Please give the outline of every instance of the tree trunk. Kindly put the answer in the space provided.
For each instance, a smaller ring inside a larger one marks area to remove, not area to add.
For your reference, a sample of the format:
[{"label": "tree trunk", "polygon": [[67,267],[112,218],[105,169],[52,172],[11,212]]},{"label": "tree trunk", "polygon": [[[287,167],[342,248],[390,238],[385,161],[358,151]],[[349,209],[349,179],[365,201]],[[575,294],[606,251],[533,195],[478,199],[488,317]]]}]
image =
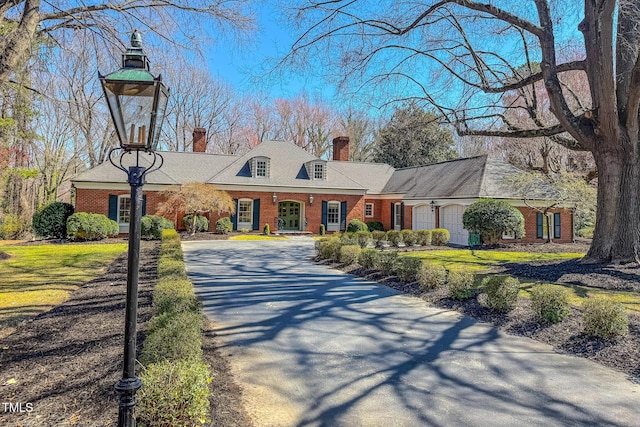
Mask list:
[{"label": "tree trunk", "polygon": [[606,150],[593,152],[598,169],[597,217],[595,227],[593,241],[589,251],[585,257],[583,262],[592,263],[619,263],[640,262],[640,210],[639,206],[640,188],[640,160],[637,155],[619,150]]}]

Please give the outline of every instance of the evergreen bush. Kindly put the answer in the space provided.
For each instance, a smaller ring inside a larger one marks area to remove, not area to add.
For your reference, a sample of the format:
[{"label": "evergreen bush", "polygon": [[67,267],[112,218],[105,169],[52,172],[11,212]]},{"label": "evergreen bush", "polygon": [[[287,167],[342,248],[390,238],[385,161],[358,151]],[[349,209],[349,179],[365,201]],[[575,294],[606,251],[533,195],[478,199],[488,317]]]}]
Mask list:
[{"label": "evergreen bush", "polygon": [[384,231],[384,225],[379,221],[368,221],[367,224],[368,230],[372,232],[377,231]]},{"label": "evergreen bush", "polygon": [[539,285],[532,288],[531,293],[531,304],[533,310],[541,321],[553,323],[558,323],[569,314],[569,295],[566,289],[552,285]]},{"label": "evergreen bush", "polygon": [[360,220],[355,218],[351,220],[350,220],[347,226],[347,232],[352,232],[354,233],[360,231],[369,231],[368,228],[367,224],[366,224]]},{"label": "evergreen bush", "polygon": [[380,247],[382,246],[382,242],[386,240],[386,232],[379,230],[376,230],[372,231],[372,238],[376,247]]},{"label": "evergreen bush", "polygon": [[322,237],[323,236],[326,234],[326,228],[324,224],[322,224],[320,226],[319,233]]},{"label": "evergreen bush", "polygon": [[162,230],[167,229],[174,229],[174,226],[172,222],[161,216],[151,215],[146,215],[141,218],[141,237],[145,239],[152,240],[160,240],[162,237]]},{"label": "evergreen bush", "polygon": [[70,240],[100,240],[109,237],[113,237],[119,235],[119,227],[117,223],[104,215],[81,212],[78,212],[71,215],[67,221],[67,235]]},{"label": "evergreen bush", "polygon": [[47,238],[64,239],[67,234],[67,230],[66,226],[68,218],[74,213],[74,206],[68,203],[58,202],[54,202],[39,210],[33,215],[32,222],[33,231],[39,236],[43,238]]},{"label": "evergreen bush", "polygon": [[431,230],[417,230],[416,233],[416,237],[417,243],[421,246],[427,246],[431,245],[432,237],[432,235]]},{"label": "evergreen bush", "polygon": [[[204,216],[200,215],[196,215],[195,232],[204,232],[208,231],[209,225],[209,220]],[[182,219],[182,224],[186,229],[188,233],[194,233],[193,214],[186,214]]]},{"label": "evergreen bush", "polygon": [[474,290],[475,275],[473,273],[466,271],[452,270],[448,272],[447,279],[447,284],[450,296],[454,299],[462,300],[470,298],[473,294]]},{"label": "evergreen bush", "polygon": [[510,232],[514,234],[516,238],[520,238],[525,235],[524,222],[524,218],[521,212],[516,208],[504,200],[486,199],[481,199],[471,204],[465,211],[463,215],[463,227],[471,232],[480,234],[482,244],[487,245],[497,244],[501,239],[503,235]]},{"label": "evergreen bush", "polygon": [[450,234],[449,230],[441,228],[436,228],[431,231],[431,244],[435,246],[444,246],[449,242],[450,238]]},{"label": "evergreen bush", "polygon": [[369,248],[364,248],[360,253],[358,257],[358,262],[363,268],[370,269],[374,268],[377,264],[378,256],[379,252],[375,249]]},{"label": "evergreen bush", "polygon": [[411,230],[407,229],[403,229],[405,230],[401,230],[401,236],[402,240],[407,247],[409,246],[413,246],[417,241],[417,236],[415,232]]},{"label": "evergreen bush", "polygon": [[218,219],[216,223],[216,232],[222,234],[227,234],[233,231],[233,225],[229,217],[224,217],[219,219]]},{"label": "evergreen bush", "polygon": [[389,251],[387,252],[379,252],[377,259],[377,264],[376,269],[384,273],[389,274],[393,274],[395,271],[395,267],[398,257],[397,252],[393,251]]},{"label": "evergreen bush", "polygon": [[486,295],[486,306],[491,309],[498,311],[509,311],[516,307],[520,283],[518,279],[510,276],[494,275],[484,279],[482,283],[484,291]]},{"label": "evergreen bush", "polygon": [[343,245],[340,249],[340,256],[339,254],[340,261],[346,265],[350,265],[356,262],[361,251],[361,247],[358,245]]},{"label": "evergreen bush", "polygon": [[583,305],[583,312],[585,333],[592,336],[604,339],[610,339],[618,336],[622,336],[628,334],[628,315],[623,304],[600,297],[587,298]]},{"label": "evergreen bush", "polygon": [[441,286],[446,283],[447,276],[447,272],[444,266],[438,264],[432,263],[423,263],[418,273],[418,280],[420,284],[420,288],[423,290],[433,289]]},{"label": "evergreen bush", "polygon": [[393,246],[398,247],[402,242],[402,236],[399,230],[388,230],[386,234],[386,240],[390,242]]},{"label": "evergreen bush", "polygon": [[403,281],[409,283],[418,280],[419,275],[422,267],[422,259],[415,257],[402,256],[398,258],[397,262],[395,265],[395,272],[398,277]]},{"label": "evergreen bush", "polygon": [[267,223],[266,222],[263,228],[263,234],[268,236],[269,235],[271,234],[270,227],[271,226]]},{"label": "evergreen bush", "polygon": [[13,240],[18,239],[22,235],[25,230],[25,225],[23,221],[16,215],[12,214],[5,214],[0,220],[0,239],[4,239]]},{"label": "evergreen bush", "polygon": [[358,244],[361,248],[366,248],[372,241],[372,233],[366,230],[360,230],[362,231],[357,231],[355,234],[355,238]]}]

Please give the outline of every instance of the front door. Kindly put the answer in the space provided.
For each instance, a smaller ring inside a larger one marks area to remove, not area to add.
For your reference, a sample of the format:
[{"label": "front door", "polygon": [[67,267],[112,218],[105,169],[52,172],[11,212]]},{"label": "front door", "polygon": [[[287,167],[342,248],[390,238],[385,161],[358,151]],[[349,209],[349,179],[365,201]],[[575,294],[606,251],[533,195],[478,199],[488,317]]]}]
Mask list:
[{"label": "front door", "polygon": [[278,230],[282,230],[297,231],[301,230],[300,226],[301,226],[300,216],[301,212],[301,205],[299,202],[287,201],[279,202],[278,207],[278,213],[279,222],[283,227],[278,226]]}]

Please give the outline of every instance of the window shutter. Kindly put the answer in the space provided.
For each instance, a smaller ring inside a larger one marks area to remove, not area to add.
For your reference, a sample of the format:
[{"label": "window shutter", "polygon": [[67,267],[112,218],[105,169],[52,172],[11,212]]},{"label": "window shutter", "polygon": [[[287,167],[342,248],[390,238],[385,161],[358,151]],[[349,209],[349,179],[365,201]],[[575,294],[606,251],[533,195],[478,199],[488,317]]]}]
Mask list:
[{"label": "window shutter", "polygon": [[561,238],[561,222],[560,213],[558,212],[559,213],[554,213],[554,238]]},{"label": "window shutter", "polygon": [[328,219],[328,202],[326,201],[322,201],[322,215],[321,222],[324,226],[326,231]]},{"label": "window shutter", "polygon": [[260,199],[255,199],[253,202],[253,230],[259,230],[260,228]]},{"label": "window shutter", "polygon": [[342,201],[340,207],[340,227],[341,231],[345,231],[346,229],[347,206],[347,201]]},{"label": "window shutter", "polygon": [[109,219],[113,220],[117,222],[118,220],[118,196],[116,195],[109,195],[108,215]]},{"label": "window shutter", "polygon": [[238,199],[233,199],[233,202],[235,206],[235,213],[231,215],[232,229],[235,231],[237,231],[237,223],[238,203]]},{"label": "window shutter", "polygon": [[403,229],[404,229],[405,210],[405,206],[404,203],[401,203],[400,210],[401,208],[401,221],[400,228]]},{"label": "window shutter", "polygon": [[395,204],[392,202],[391,201],[390,208],[390,225],[389,229],[391,230],[394,229],[395,221]]},{"label": "window shutter", "polygon": [[537,213],[536,216],[536,225],[537,233],[536,237],[539,238],[543,238],[543,225],[544,215],[541,213]]},{"label": "window shutter", "polygon": [[146,214],[146,206],[147,196],[145,195],[143,195],[142,204],[142,216],[145,216]]}]

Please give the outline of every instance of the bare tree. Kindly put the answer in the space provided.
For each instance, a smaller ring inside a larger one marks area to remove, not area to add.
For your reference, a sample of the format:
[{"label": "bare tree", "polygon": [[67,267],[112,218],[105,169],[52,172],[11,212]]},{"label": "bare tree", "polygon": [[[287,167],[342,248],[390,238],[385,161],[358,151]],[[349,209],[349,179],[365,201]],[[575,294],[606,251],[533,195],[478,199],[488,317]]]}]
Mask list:
[{"label": "bare tree", "polygon": [[349,144],[349,158],[353,161],[366,162],[372,159],[374,147],[375,130],[375,126],[372,118],[365,113],[350,106],[341,116],[339,125],[340,129],[339,134],[350,137]]},{"label": "bare tree", "polygon": [[[640,115],[640,25],[640,7],[636,0],[587,0],[579,4],[567,1],[534,0],[515,2],[500,1],[442,0],[401,3],[386,1],[331,0],[327,1],[304,1],[294,12],[304,30],[286,60],[307,59],[319,54],[325,69],[335,70],[355,85],[372,85],[380,96],[421,99],[435,107],[461,134],[507,137],[548,137],[572,150],[592,152],[597,166],[599,189],[597,203],[597,218],[593,241],[585,262],[640,262]],[[524,128],[511,124],[505,116],[503,96],[514,90],[532,85],[543,82],[548,101],[543,108],[551,113],[551,121]],[[571,71],[583,73],[590,95],[589,102],[577,106],[571,104],[572,94],[563,88],[562,75]],[[579,60],[563,61],[558,59],[567,37],[584,52]],[[535,60],[540,63],[540,72],[528,67]]]}]

